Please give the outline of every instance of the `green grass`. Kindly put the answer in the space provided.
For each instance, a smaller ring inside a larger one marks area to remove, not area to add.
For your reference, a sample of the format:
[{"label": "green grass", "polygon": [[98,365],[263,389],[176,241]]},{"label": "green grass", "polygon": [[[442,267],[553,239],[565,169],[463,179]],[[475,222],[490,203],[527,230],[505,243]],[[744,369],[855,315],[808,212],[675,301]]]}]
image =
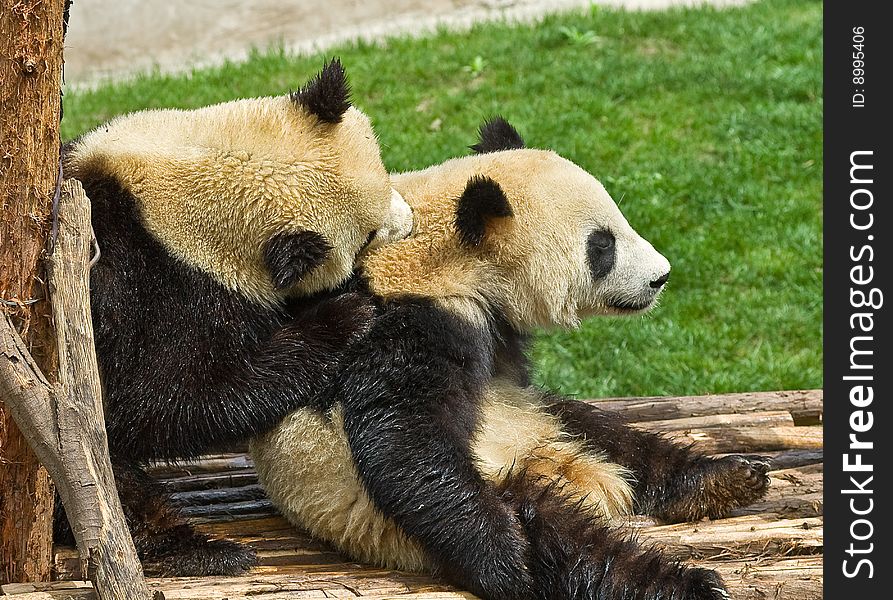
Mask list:
[{"label": "green grass", "polygon": [[[532,146],[550,147],[594,173],[615,197],[632,224],[673,262],[673,275],[661,306],[642,319],[593,319],[577,332],[542,332],[533,348],[539,383],[579,396],[675,394],[820,387],[822,383],[822,4],[813,0],[771,0],[735,10],[691,9],[635,14],[594,8],[586,14],[551,17],[536,26],[481,25],[464,34],[441,32],[423,39],[394,39],[380,45],[360,44],[337,49],[351,77],[356,103],[374,117],[389,170],[417,169],[465,153],[483,116],[507,115]],[[119,113],[150,107],[193,107],[238,97],[278,94],[297,86],[321,65],[323,56],[296,58],[279,51],[255,52],[247,62],[176,76],[149,75],[132,82],[67,93],[62,134],[69,138]]]}]

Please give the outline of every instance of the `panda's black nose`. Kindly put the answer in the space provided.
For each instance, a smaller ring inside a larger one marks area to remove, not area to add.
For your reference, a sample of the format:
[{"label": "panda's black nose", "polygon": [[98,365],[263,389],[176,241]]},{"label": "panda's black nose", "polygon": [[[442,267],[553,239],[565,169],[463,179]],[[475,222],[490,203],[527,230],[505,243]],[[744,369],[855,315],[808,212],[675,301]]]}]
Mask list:
[{"label": "panda's black nose", "polygon": [[668,272],[657,279],[650,282],[650,287],[656,289],[661,288],[668,280],[669,276],[669,272]]}]

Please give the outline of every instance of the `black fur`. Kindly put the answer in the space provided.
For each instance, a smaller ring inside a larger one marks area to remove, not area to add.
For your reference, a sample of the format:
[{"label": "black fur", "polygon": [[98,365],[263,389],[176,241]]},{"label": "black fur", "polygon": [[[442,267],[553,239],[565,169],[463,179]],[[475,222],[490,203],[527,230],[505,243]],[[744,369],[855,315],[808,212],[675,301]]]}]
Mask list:
[{"label": "black fur", "polygon": [[684,598],[688,600],[719,600],[724,597],[716,590],[724,588],[721,579],[714,571],[687,568],[652,549],[644,550],[630,537],[617,528],[612,528],[565,497],[561,489],[553,483],[543,483],[522,473],[511,475],[500,487],[503,496],[515,506],[531,546],[529,563],[538,598],[553,600],[627,600],[662,600],[666,598]]},{"label": "black fur", "polygon": [[[217,283],[206,274],[174,258],[144,227],[132,196],[116,180],[101,173],[67,173],[80,178],[93,207],[93,227],[103,255],[91,272],[91,301],[97,353],[103,386],[109,447],[115,463],[143,463],[153,459],[178,460],[229,447],[272,428],[291,410],[310,403],[336,364],[344,347],[364,335],[371,321],[373,307],[365,297],[347,293],[291,312],[259,305]],[[146,537],[138,544],[142,557],[168,565],[161,569],[168,574],[229,573],[242,571],[251,558],[242,546],[192,535],[184,523],[143,522],[140,517],[152,518],[177,513],[172,507],[147,513],[142,507],[147,498],[165,497],[148,488],[148,480],[130,476],[118,488],[136,538]]]},{"label": "black fur", "polygon": [[505,150],[525,148],[525,144],[518,131],[502,117],[496,116],[486,121],[479,129],[479,142],[469,147],[477,154],[481,154]]},{"label": "black fur", "polygon": [[560,417],[569,433],[580,436],[592,450],[603,452],[614,462],[621,464],[632,471],[635,479],[635,509],[637,513],[652,515],[668,522],[694,521],[705,517],[716,518],[726,516],[731,509],[754,502],[766,493],[770,481],[766,475],[769,465],[765,459],[758,457],[731,456],[718,459],[708,457],[670,441],[659,435],[629,427],[622,417],[582,402],[554,396],[549,403],[548,410]]},{"label": "black fur", "polygon": [[475,176],[468,182],[458,203],[455,219],[455,225],[460,242],[469,246],[477,246],[482,243],[486,232],[487,223],[493,218],[513,216],[513,212],[501,187],[493,180],[484,176]]},{"label": "black fur", "polygon": [[615,239],[614,235],[608,231],[602,230],[597,230],[590,233],[587,243],[587,258],[589,266],[593,279],[597,280],[604,277],[613,270],[616,258]]},{"label": "black fur", "polygon": [[83,184],[93,206],[93,226],[103,256],[91,273],[91,298],[98,359],[104,387],[110,450],[117,456],[138,462],[153,459],[185,459],[239,442],[275,426],[290,410],[307,404],[336,363],[342,346],[363,333],[372,309],[356,296],[341,297],[314,307],[295,318],[277,309],[258,305],[218,283],[204,273],[173,258],[143,227],[132,196],[112,179],[84,177]]},{"label": "black fur", "polygon": [[[252,567],[256,560],[256,554],[251,548],[228,540],[214,539],[197,531],[182,518],[163,486],[149,476],[137,464],[114,461],[113,469],[125,518],[137,552],[147,574],[155,576],[171,576],[240,575]],[[75,541],[69,527],[61,502],[56,501],[54,518],[54,543],[72,545]]]},{"label": "black fur", "polygon": [[264,250],[264,258],[276,288],[282,290],[289,288],[297,283],[314,269],[323,264],[329,256],[333,248],[323,235],[311,230],[277,234],[268,241]]},{"label": "black fur", "polygon": [[470,441],[480,417],[481,392],[497,373],[522,381],[529,377],[524,364],[517,361],[526,340],[498,316],[483,330],[424,299],[408,298],[381,303],[379,315],[366,340],[348,353],[340,372],[322,396],[320,410],[341,401],[344,409],[344,425],[360,478],[376,506],[424,548],[440,574],[484,599],[575,598],[607,600],[682,598],[689,600],[718,600],[725,598],[721,579],[712,571],[687,568],[653,550],[646,551],[616,529],[609,528],[582,507],[567,500],[560,489],[518,472],[497,487],[482,479],[471,456]]},{"label": "black fur", "polygon": [[312,114],[316,115],[321,121],[329,123],[339,123],[350,106],[350,90],[342,64],[338,58],[333,58],[317,75],[298,91],[291,94],[292,101],[303,107]]},{"label": "black fur", "polygon": [[528,545],[512,508],[481,477],[474,466],[468,444],[478,419],[480,393],[492,374],[494,340],[490,331],[481,331],[422,299],[386,305],[364,344],[344,363],[348,365],[326,396],[330,402],[343,401],[345,429],[357,462],[358,472],[375,504],[427,550],[441,574],[485,598],[522,599],[528,597],[531,583],[526,566]]},{"label": "black fur", "polygon": [[503,315],[495,314],[493,318],[493,328],[496,346],[494,360],[494,376],[509,380],[520,387],[527,387],[531,384],[530,371],[530,361],[527,355],[530,339],[528,334],[517,331]]}]

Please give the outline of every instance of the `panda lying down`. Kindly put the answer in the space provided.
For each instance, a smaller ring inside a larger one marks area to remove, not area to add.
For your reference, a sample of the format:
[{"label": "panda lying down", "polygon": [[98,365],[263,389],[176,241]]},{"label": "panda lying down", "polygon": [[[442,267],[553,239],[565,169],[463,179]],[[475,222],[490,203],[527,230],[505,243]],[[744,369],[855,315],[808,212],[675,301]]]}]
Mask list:
[{"label": "panda lying down", "polygon": [[393,176],[392,184],[414,210],[415,228],[412,237],[374,250],[362,261],[362,274],[351,285],[374,298],[378,313],[366,340],[349,351],[339,375],[312,407],[295,410],[277,428],[253,441],[250,448],[263,486],[284,516],[358,560],[393,568],[433,571],[487,599],[565,598],[674,600],[727,598],[721,578],[713,571],[683,566],[653,549],[642,549],[609,520],[634,511],[672,522],[715,517],[760,498],[768,488],[767,463],[739,456],[711,459],[655,435],[628,428],[617,415],[531,387],[525,354],[526,336],[534,327],[573,326],[589,315],[635,315],[650,309],[668,278],[670,263],[631,228],[601,184],[588,173],[552,152],[525,148],[518,133],[502,119],[484,124],[475,154],[421,171]]}]

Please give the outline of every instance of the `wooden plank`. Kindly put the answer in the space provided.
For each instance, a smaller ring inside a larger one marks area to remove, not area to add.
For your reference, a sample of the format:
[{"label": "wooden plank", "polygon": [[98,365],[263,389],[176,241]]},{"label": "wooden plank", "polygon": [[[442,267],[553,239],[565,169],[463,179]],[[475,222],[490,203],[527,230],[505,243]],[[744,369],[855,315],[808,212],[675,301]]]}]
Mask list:
[{"label": "wooden plank", "polygon": [[796,468],[770,471],[771,484],[765,497],[757,503],[734,510],[731,516],[739,516],[765,513],[782,515],[787,518],[816,517],[823,515],[823,465],[819,463]]},{"label": "wooden plank", "polygon": [[809,465],[823,463],[823,449],[792,449],[788,450],[765,452],[760,453],[771,459],[771,464],[773,469],[778,470],[793,468]]},{"label": "wooden plank", "polygon": [[820,450],[823,446],[823,426],[782,426],[780,427],[715,427],[666,432],[667,437],[684,444],[692,444],[698,449],[708,454],[733,453],[758,453],[764,451],[795,449]]},{"label": "wooden plank", "polygon": [[171,478],[161,478],[164,482],[166,489],[173,493],[207,490],[212,489],[247,486],[257,484],[257,476],[254,467],[232,470],[221,473],[210,472]]},{"label": "wooden plank", "polygon": [[714,521],[652,526],[639,529],[642,539],[658,543],[670,554],[681,559],[725,558],[734,559],[821,553],[823,546],[823,520],[819,518],[784,519],[778,515],[762,514],[737,517]]},{"label": "wooden plank", "polygon": [[627,398],[612,398],[586,401],[606,410],[613,410],[621,413],[631,421],[648,421],[723,414],[738,414],[750,412],[783,411],[789,412],[797,425],[815,425],[821,423],[823,412],[823,390],[796,390],[790,391],[756,392],[698,396]]},{"label": "wooden plank", "polygon": [[155,588],[163,591],[167,600],[229,599],[246,597],[267,599],[276,597],[291,598],[342,598],[403,596],[435,593],[444,598],[473,598],[475,597],[424,575],[372,569],[357,566],[349,572],[338,570],[329,572],[251,575],[240,577],[177,578],[161,578],[151,580]]},{"label": "wooden plank", "polygon": [[92,583],[84,581],[57,581],[55,582],[21,583],[16,583],[0,586],[1,597],[13,597],[17,600],[91,600],[97,599]]},{"label": "wooden plank", "polygon": [[[822,545],[822,518],[801,518],[791,519],[779,514],[765,513],[757,515],[742,515],[738,517],[714,521],[668,525],[655,525],[647,519],[635,519],[634,526],[643,539],[653,539],[664,545],[675,547],[671,552],[676,556],[687,558],[714,557],[728,550],[733,553],[729,557],[760,556],[777,551],[788,554],[794,548],[799,548],[798,552],[814,554],[820,552]],[[260,552],[262,563],[265,557],[276,557],[279,564],[339,564],[351,562],[331,550],[328,546],[293,528],[281,516],[257,521],[239,522],[238,532],[221,525],[213,527],[201,526],[200,529],[209,533],[227,533],[234,539],[254,545],[261,540],[266,541],[265,550]],[[774,502],[779,502],[787,497],[779,493],[777,498],[770,498]]]},{"label": "wooden plank", "polygon": [[[386,598],[411,599],[473,599],[471,594],[452,589],[424,576],[355,567],[349,571],[320,571],[297,574],[264,575],[256,573],[240,578],[166,579],[150,579],[150,587],[163,591],[167,599],[196,600],[200,598],[219,599],[291,600],[297,598],[365,598],[382,600]],[[699,566],[717,569],[722,575],[734,600],[765,600],[769,598],[789,600],[818,600],[822,598],[822,556],[695,562]],[[69,586],[69,596],[49,595],[45,592],[35,595],[31,584],[19,584],[22,590],[9,592],[10,600],[55,600],[66,597],[82,600],[97,600],[88,582],[59,582]],[[53,593],[58,594],[65,590],[59,588]]]},{"label": "wooden plank", "polygon": [[173,464],[161,463],[154,463],[147,468],[147,472],[160,479],[192,476],[198,474],[220,474],[229,471],[241,471],[248,468],[253,469],[254,465],[246,450],[238,452],[204,456],[192,461]]},{"label": "wooden plank", "polygon": [[231,519],[247,514],[275,514],[275,509],[271,501],[265,498],[264,499],[221,503],[213,503],[205,505],[193,506],[186,506],[181,509],[181,514],[187,517],[212,517],[217,516]]},{"label": "wooden plank", "polygon": [[701,565],[720,571],[729,590],[731,597],[735,600],[823,600],[823,556],[805,558],[733,561],[717,563],[705,563]]},{"label": "wooden plank", "polygon": [[663,432],[726,427],[791,427],[795,425],[793,417],[788,411],[763,411],[738,414],[728,414],[708,415],[661,420],[633,422],[632,425],[641,429]]}]

